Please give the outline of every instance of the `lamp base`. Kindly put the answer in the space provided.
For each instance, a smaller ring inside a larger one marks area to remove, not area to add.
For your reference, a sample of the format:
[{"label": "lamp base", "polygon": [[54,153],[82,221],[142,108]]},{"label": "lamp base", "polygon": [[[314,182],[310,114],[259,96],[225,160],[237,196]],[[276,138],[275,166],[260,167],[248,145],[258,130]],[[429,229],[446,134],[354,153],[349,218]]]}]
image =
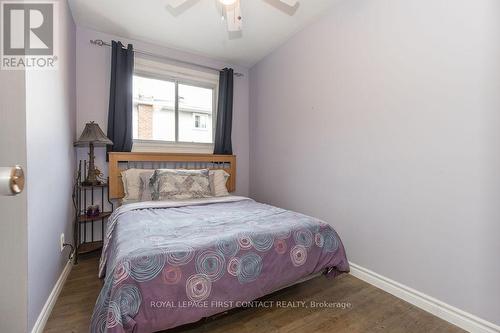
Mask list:
[{"label": "lamp base", "polygon": [[101,185],[102,183],[99,179],[99,177],[102,173],[96,168],[95,167],[93,163],[91,163],[86,178],[82,183],[83,186],[94,186]]}]

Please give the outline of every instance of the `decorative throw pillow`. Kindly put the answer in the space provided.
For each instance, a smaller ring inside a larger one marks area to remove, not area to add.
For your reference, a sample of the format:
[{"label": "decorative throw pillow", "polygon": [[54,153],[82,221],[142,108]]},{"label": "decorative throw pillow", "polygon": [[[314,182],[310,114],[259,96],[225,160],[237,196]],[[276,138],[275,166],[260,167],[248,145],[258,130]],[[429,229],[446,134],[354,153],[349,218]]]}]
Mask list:
[{"label": "decorative throw pillow", "polygon": [[201,170],[156,170],[150,182],[153,190],[152,194],[153,200],[177,200],[212,197],[210,188],[209,175],[209,169],[203,169]]},{"label": "decorative throw pillow", "polygon": [[125,195],[123,199],[122,198],[123,202],[133,202],[141,200],[141,173],[149,172],[150,176],[154,174],[154,170],[150,169],[135,169],[131,168],[121,172],[124,191]]},{"label": "decorative throw pillow", "polygon": [[149,170],[140,173],[140,188],[139,195],[140,201],[151,201],[152,199],[152,188],[150,184],[151,179],[154,173],[154,171],[153,170]]},{"label": "decorative throw pillow", "polygon": [[230,176],[226,171],[222,170],[210,170],[209,173],[210,186],[212,195],[216,197],[227,196],[229,195],[226,184],[229,177]]}]

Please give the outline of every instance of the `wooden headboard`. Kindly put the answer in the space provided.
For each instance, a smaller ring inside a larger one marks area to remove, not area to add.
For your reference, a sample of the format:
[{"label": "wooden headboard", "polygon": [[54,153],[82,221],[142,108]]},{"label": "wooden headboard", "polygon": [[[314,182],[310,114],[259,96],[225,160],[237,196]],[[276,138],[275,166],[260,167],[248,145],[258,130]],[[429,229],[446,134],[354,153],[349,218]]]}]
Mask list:
[{"label": "wooden headboard", "polygon": [[232,155],[192,154],[168,153],[138,153],[134,152],[130,153],[113,152],[109,154],[109,193],[110,199],[120,199],[124,197],[124,193],[121,172],[130,168],[149,169],[209,169],[213,170],[222,169],[226,171],[230,176],[227,183],[228,192],[234,192],[236,187],[236,156]]}]

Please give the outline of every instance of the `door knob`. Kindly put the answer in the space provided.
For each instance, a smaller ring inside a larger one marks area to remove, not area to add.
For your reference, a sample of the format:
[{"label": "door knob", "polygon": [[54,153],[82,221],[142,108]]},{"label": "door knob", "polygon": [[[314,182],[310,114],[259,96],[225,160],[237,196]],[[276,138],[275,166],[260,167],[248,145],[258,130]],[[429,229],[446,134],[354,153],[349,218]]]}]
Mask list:
[{"label": "door knob", "polygon": [[25,179],[24,174],[22,167],[18,166],[12,167],[0,167],[0,195],[7,196],[11,196],[19,194],[23,191],[25,183]]}]

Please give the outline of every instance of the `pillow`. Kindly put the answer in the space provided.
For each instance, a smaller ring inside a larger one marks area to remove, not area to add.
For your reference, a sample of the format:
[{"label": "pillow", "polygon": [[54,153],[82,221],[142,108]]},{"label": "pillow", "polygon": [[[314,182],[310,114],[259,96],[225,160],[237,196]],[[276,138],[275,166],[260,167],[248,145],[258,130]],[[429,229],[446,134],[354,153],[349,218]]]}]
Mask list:
[{"label": "pillow", "polygon": [[211,191],[212,195],[216,197],[227,196],[229,195],[226,184],[229,177],[230,176],[226,171],[222,170],[210,170],[209,173],[209,178]]},{"label": "pillow", "polygon": [[209,169],[195,170],[178,170],[161,169],[155,171],[154,175],[151,177],[150,184],[152,187],[152,194],[153,200],[179,200],[211,197],[212,195],[210,188],[209,175]]},{"label": "pillow", "polygon": [[141,172],[139,175],[140,181],[139,200],[142,201],[151,201],[152,199],[152,188],[150,184],[151,179],[154,173],[153,169],[147,171]]},{"label": "pillow", "polygon": [[124,191],[125,195],[122,200],[126,202],[137,201],[141,201],[141,173],[145,173],[147,172],[152,176],[155,170],[149,169],[129,169],[121,172]]}]

